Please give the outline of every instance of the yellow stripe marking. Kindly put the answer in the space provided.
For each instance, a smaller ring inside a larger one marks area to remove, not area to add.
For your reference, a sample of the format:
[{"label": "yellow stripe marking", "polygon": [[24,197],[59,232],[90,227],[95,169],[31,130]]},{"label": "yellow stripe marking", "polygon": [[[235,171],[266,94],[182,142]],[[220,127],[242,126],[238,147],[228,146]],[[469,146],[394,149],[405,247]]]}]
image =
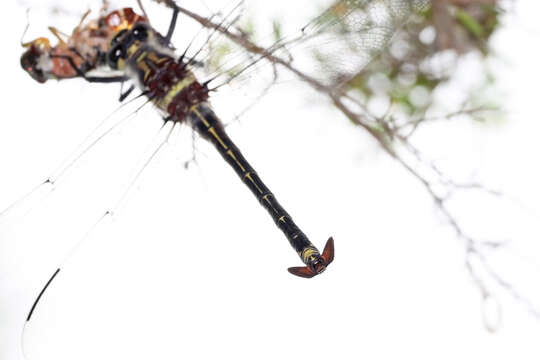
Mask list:
[{"label": "yellow stripe marking", "polygon": [[242,165],[238,160],[234,154],[232,150],[228,150],[227,153],[236,163],[241,169],[244,173],[245,172],[245,168]]},{"label": "yellow stripe marking", "polygon": [[206,118],[197,110],[198,104],[194,104],[190,109],[190,111],[194,112],[208,129],[209,125],[210,127],[210,125]]},{"label": "yellow stripe marking", "polygon": [[220,144],[224,149],[228,149],[227,145],[226,145],[216,132],[214,128],[215,127],[210,127],[210,125],[207,119],[201,114],[197,108],[198,104],[192,106],[190,110],[197,115],[207,128],[207,130]]},{"label": "yellow stripe marking", "polygon": [[220,144],[224,149],[227,149],[228,147],[226,145],[216,132],[213,126],[208,129],[208,132],[214,136],[214,137]]},{"label": "yellow stripe marking", "polygon": [[261,192],[262,194],[262,191],[260,187],[256,184],[251,176],[251,173],[249,172],[247,173],[246,173],[245,177],[249,179],[255,186],[260,194]]},{"label": "yellow stripe marking", "polygon": [[302,258],[304,263],[307,263],[310,257],[318,254],[318,251],[315,249],[311,247],[307,247],[309,248],[304,249],[302,253]]},{"label": "yellow stripe marking", "polygon": [[176,95],[189,85],[196,81],[194,76],[190,73],[187,77],[173,86],[165,96],[164,98],[160,100],[158,104],[162,109],[167,110],[168,107]]}]

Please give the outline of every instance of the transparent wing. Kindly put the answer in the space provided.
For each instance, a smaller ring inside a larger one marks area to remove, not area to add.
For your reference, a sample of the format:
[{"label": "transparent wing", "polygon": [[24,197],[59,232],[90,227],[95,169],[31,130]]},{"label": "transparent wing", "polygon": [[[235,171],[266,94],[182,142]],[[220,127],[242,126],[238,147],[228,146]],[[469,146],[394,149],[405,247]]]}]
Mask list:
[{"label": "transparent wing", "polygon": [[429,1],[378,0],[374,1],[346,0],[337,3],[325,12],[312,23],[308,25],[307,29],[311,29],[314,35],[306,41],[312,48],[311,54],[316,60],[317,65],[316,72],[322,71],[330,85],[337,85],[351,80],[367,66],[370,62],[387,49],[394,38],[399,38],[398,34],[407,23],[417,21],[421,13],[427,9]]},{"label": "transparent wing", "polygon": [[[408,22],[419,20],[419,14],[426,10],[429,4],[428,0],[411,1],[391,0],[361,1],[356,0],[345,0],[336,2],[321,13],[286,35],[282,35],[282,24],[274,21],[272,33],[262,37],[258,35],[249,19],[239,24],[239,17],[233,17],[233,21],[222,23],[211,21],[222,26],[234,39],[222,33],[207,40],[204,52],[205,66],[209,75],[214,76],[249,78],[266,65],[269,57],[250,47],[253,43],[266,50],[266,55],[272,55],[280,58],[287,62],[302,62],[303,67],[312,67],[311,74],[320,79],[333,79],[353,76],[360,71],[375,57],[386,49],[394,36]],[[212,26],[205,22],[202,26]]]},{"label": "transparent wing", "polygon": [[[199,76],[202,80],[213,79],[213,86],[221,90],[225,85],[242,94],[247,103],[256,102],[276,84],[290,81],[298,78],[280,71],[284,64],[292,64],[306,74],[329,87],[339,87],[353,83],[360,77],[367,65],[382,54],[389,53],[393,56],[400,57],[400,48],[406,43],[400,40],[407,33],[403,31],[407,26],[421,23],[430,4],[428,0],[407,1],[399,0],[378,0],[373,1],[345,0],[330,3],[314,12],[311,17],[298,21],[296,27],[286,26],[285,21],[271,21],[272,30],[262,37],[254,24],[259,22],[246,11],[243,3],[232,3],[233,12],[223,11],[204,17],[182,8],[184,15],[194,20],[208,30],[199,34],[199,39],[193,41],[188,55],[197,58],[203,65]],[[212,97],[219,98],[221,94],[217,92]]]}]

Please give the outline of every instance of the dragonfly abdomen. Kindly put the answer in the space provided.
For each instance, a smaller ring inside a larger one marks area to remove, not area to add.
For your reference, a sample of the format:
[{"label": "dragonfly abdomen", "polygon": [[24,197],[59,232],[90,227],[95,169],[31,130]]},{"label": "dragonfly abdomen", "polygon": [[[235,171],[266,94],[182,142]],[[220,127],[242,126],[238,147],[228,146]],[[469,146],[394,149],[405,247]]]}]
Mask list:
[{"label": "dragonfly abdomen", "polygon": [[[192,127],[204,138],[213,143],[216,148],[229,165],[230,165],[271,216],[276,224],[282,231],[289,241],[291,245],[306,264],[309,262],[309,256],[302,256],[308,254],[316,256],[320,254],[307,237],[294,222],[291,217],[281,205],[279,204],[274,195],[262,181],[258,175],[226,133],[221,122],[207,103],[201,103],[192,107],[190,113],[189,117]],[[308,248],[313,250],[306,251]]]}]

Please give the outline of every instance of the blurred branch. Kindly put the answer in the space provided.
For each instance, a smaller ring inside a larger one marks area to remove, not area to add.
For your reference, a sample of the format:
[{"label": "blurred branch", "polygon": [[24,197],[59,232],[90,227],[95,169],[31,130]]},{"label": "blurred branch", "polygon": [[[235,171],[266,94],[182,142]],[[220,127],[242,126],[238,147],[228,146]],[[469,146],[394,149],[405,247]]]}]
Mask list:
[{"label": "blurred branch", "polygon": [[433,117],[425,117],[423,116],[416,119],[412,119],[398,126],[394,131],[399,132],[407,130],[407,134],[403,136],[406,139],[408,139],[413,135],[420,125],[437,121],[447,121],[452,120],[458,118],[463,118],[472,119],[478,121],[482,121],[485,119],[480,115],[489,112],[495,112],[499,110],[494,107],[482,106],[479,106],[471,108],[463,108],[459,110],[439,116]]}]

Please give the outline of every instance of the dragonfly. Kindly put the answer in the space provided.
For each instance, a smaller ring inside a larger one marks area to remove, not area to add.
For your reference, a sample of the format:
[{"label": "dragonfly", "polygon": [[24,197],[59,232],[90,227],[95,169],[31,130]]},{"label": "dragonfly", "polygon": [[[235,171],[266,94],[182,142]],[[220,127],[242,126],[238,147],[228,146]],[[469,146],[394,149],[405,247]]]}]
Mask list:
[{"label": "dragonfly", "polygon": [[[149,22],[145,16],[136,14],[131,7],[104,13],[99,18],[83,26],[86,15],[71,36],[63,36],[55,28],[51,30],[60,43],[53,47],[47,39],[41,38],[23,44],[26,50],[21,59],[22,68],[39,83],[52,79],[60,80],[78,78],[91,83],[122,83],[133,81],[142,92],[136,97],[146,97],[162,115],[165,123],[180,124],[189,124],[200,137],[210,142],[255,196],[281,230],[305,266],[288,268],[290,273],[301,277],[310,278],[322,273],[334,259],[334,240],[330,237],[321,253],[299,228],[288,213],[280,204],[227,134],[221,121],[210,104],[213,90],[211,84],[218,76],[200,80],[196,77],[193,68],[197,66],[197,50],[192,57],[185,53],[175,54],[171,39],[177,26],[178,10],[172,2],[167,2],[172,8],[171,20],[165,35],[161,35]],[[280,50],[288,52],[299,44],[307,43],[317,36],[321,39],[328,35],[328,29],[340,28],[348,21],[355,25],[359,17],[366,14],[362,8],[366,6],[366,2],[345,0],[337,2],[302,28],[298,37],[281,37],[268,49],[272,54]],[[223,71],[228,77],[235,78],[250,71],[253,66],[266,60],[264,55],[243,66],[235,73]],[[28,315],[27,322],[31,318],[41,297],[61,270],[57,269],[37,297]],[[389,41],[395,28],[389,27],[380,36],[380,43]],[[376,55],[369,48],[370,56],[346,66],[362,66]],[[132,85],[119,99],[125,101],[136,87]],[[230,26],[227,16],[217,25],[226,29]],[[93,74],[95,70],[104,70],[107,75],[99,76]],[[389,5],[392,1],[376,1],[380,5]],[[80,48],[90,48],[91,52],[83,53]],[[342,79],[345,73],[341,73],[338,77]]]},{"label": "dragonfly", "polygon": [[[29,50],[21,56],[21,65],[37,82],[44,82],[48,77],[67,78],[78,76],[91,83],[125,82],[129,76],[119,76],[90,77],[85,74],[100,65],[100,61],[106,61],[109,68],[127,73],[139,73],[133,78],[139,84],[142,92],[165,116],[165,120],[174,123],[188,122],[201,137],[210,141],[251,191],[276,223],[306,266],[302,267],[292,267],[288,269],[294,275],[309,278],[322,273],[334,258],[333,239],[329,239],[322,254],[318,250],[294,222],[289,214],[277,201],[274,195],[262,181],[257,173],[225,132],[223,125],[214,113],[208,102],[210,90],[207,83],[201,84],[190,70],[191,60],[185,60],[185,54],[176,59],[169,51],[172,46],[168,46],[175,29],[179,10],[173,5],[173,14],[167,33],[164,37],[150,27],[144,17],[136,15],[130,7],[115,11],[96,21],[98,28],[93,32],[97,36],[81,36],[89,28],[75,28],[73,44],[67,47],[62,41],[57,47],[47,49],[39,46],[44,43],[41,38],[28,43]],[[100,40],[108,38],[110,33],[114,33],[107,50]],[[93,49],[89,53],[81,54],[82,47]],[[52,63],[43,65],[42,57],[48,58]],[[127,97],[133,87],[126,93],[121,95],[121,100]],[[59,273],[57,269],[51,280]],[[67,71],[65,61],[70,65]],[[137,63],[133,66],[126,64]]]}]

